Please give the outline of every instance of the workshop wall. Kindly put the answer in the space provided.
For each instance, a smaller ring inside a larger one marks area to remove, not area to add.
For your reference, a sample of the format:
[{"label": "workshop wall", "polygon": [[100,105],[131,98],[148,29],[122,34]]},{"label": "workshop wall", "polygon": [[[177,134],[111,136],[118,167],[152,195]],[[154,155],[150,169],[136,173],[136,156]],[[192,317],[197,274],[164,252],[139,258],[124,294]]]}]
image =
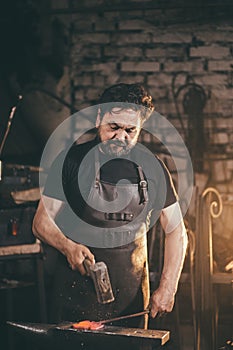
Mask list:
[{"label": "workshop wall", "polygon": [[[103,88],[118,82],[143,82],[148,86],[155,101],[157,111],[166,117],[174,126],[182,136],[191,154],[195,175],[196,184],[201,188],[211,185],[223,192],[232,193],[233,155],[233,103],[233,8],[228,0],[199,2],[191,0],[174,2],[170,0],[160,1],[115,0],[110,3],[103,0],[72,1],[64,0],[42,0],[38,3],[34,0],[10,0],[2,14],[1,28],[2,50],[0,70],[1,86],[5,86],[5,91],[1,91],[1,95],[8,96],[5,100],[5,110],[0,105],[2,117],[0,135],[2,139],[8,111],[15,102],[15,96],[22,93],[23,97],[18,113],[23,114],[15,117],[2,157],[6,161],[12,161],[11,155],[17,155],[15,163],[20,152],[25,157],[26,152],[36,153],[38,159],[48,138],[54,129],[73,112],[96,103]],[[167,161],[170,168],[174,166]],[[32,154],[29,160],[35,159]]]},{"label": "workshop wall", "polygon": [[201,186],[214,185],[221,191],[233,192],[232,185],[233,163],[232,155],[233,147],[233,104],[233,24],[226,7],[221,13],[218,8],[187,6],[171,7],[168,0],[164,6],[149,6],[152,2],[127,1],[124,5],[119,1],[107,6],[104,1],[86,1],[73,5],[73,13],[67,1],[55,1],[51,2],[51,21],[57,21],[63,25],[63,29],[66,34],[70,52],[69,61],[67,63],[72,91],[72,103],[78,109],[94,104],[103,88],[119,82],[142,82],[147,85],[156,102],[156,110],[168,118],[181,134],[190,150],[198,180]]}]

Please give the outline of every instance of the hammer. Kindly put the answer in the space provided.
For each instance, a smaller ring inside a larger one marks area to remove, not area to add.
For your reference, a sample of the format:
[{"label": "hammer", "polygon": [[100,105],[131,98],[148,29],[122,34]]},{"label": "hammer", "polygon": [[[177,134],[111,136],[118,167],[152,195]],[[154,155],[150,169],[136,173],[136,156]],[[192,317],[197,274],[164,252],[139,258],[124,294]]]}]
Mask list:
[{"label": "hammer", "polygon": [[109,276],[107,267],[105,263],[103,262],[98,262],[94,264],[91,264],[90,260],[86,258],[83,263],[88,276],[92,278],[97,296],[97,299],[99,303],[104,304],[112,302],[115,300],[113,293]]}]

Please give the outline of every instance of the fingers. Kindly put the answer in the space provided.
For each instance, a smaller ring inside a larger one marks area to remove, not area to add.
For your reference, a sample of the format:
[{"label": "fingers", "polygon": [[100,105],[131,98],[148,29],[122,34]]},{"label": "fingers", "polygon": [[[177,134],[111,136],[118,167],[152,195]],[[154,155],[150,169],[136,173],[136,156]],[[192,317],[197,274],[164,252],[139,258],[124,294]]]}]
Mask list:
[{"label": "fingers", "polygon": [[151,297],[149,307],[151,311],[150,312],[151,317],[154,318],[158,315],[160,317],[164,316],[167,313],[172,311],[174,303],[174,298],[173,296],[165,295],[167,293],[162,293],[158,290],[154,292]]},{"label": "fingers", "polygon": [[86,246],[79,244],[78,245],[77,243],[72,245],[72,249],[70,249],[68,255],[67,253],[67,258],[69,265],[69,267],[73,270],[77,270],[83,275],[87,274],[86,273],[86,271],[83,265],[83,261],[86,259],[88,259],[92,265],[93,264],[95,263],[95,258],[94,256]]},{"label": "fingers", "polygon": [[158,313],[159,312],[158,307],[151,307],[150,316],[153,318],[155,318]]},{"label": "fingers", "polygon": [[83,251],[84,260],[86,257],[93,265],[95,262],[95,258],[93,254],[91,252],[87,247],[83,246],[84,250]]},{"label": "fingers", "polygon": [[156,302],[153,300],[154,296],[153,294],[150,300],[149,304],[147,308],[148,309],[150,310],[150,317],[155,318],[156,316],[159,312],[159,308]]},{"label": "fingers", "polygon": [[[85,270],[84,266],[82,262],[81,264],[75,261],[74,263],[69,263],[69,267],[74,271],[77,270],[79,271],[81,275],[85,275],[86,273],[86,268]],[[85,259],[84,257],[83,262]]]},{"label": "fingers", "polygon": [[81,275],[83,275],[87,274],[83,264],[81,264],[77,266],[77,268],[79,271]]},{"label": "fingers", "polygon": [[150,315],[153,319],[154,318],[158,315],[158,317],[164,317],[167,313],[169,311],[164,310],[164,311],[160,308],[154,308],[152,309],[151,310]]}]

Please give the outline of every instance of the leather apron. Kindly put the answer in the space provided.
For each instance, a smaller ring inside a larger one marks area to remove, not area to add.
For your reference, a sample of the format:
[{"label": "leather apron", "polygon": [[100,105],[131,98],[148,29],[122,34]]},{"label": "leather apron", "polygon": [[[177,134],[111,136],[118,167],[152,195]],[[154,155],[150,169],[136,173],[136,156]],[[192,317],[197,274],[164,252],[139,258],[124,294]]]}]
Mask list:
[{"label": "leather apron", "polygon": [[[137,312],[141,311],[148,306],[149,300],[149,278],[147,260],[147,239],[146,235],[147,229],[146,225],[148,196],[147,189],[147,184],[141,168],[138,168],[139,180],[139,184],[124,184],[117,188],[117,191],[122,191],[126,197],[131,199],[127,206],[122,210],[118,212],[104,212],[93,209],[92,203],[100,202],[101,199],[110,201],[114,200],[116,193],[116,185],[114,184],[103,182],[96,171],[96,178],[90,190],[88,198],[88,203],[83,213],[86,220],[95,225],[95,233],[98,232],[98,225],[106,228],[105,236],[110,235],[112,239],[118,239],[118,244],[111,248],[89,248],[94,255],[96,262],[103,261],[107,265],[115,301],[107,304],[100,304],[97,300],[93,282],[88,276],[83,276],[77,271],[72,271],[69,267],[66,258],[60,254],[57,260],[53,294],[52,292],[50,322],[72,321],[76,321],[88,319],[96,321]],[[146,314],[145,316],[134,318],[113,324],[122,326],[146,328],[148,320]],[[122,231],[120,227],[127,223],[127,231]],[[98,157],[95,165],[98,170]]]}]

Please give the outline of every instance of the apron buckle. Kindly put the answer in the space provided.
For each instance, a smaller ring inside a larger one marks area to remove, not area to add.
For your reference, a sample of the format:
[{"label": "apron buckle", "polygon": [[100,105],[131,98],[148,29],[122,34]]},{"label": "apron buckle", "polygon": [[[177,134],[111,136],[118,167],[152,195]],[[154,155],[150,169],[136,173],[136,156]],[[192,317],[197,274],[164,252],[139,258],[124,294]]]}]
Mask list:
[{"label": "apron buckle", "polygon": [[105,219],[107,220],[124,221],[132,221],[134,216],[134,214],[132,213],[105,213]]}]

